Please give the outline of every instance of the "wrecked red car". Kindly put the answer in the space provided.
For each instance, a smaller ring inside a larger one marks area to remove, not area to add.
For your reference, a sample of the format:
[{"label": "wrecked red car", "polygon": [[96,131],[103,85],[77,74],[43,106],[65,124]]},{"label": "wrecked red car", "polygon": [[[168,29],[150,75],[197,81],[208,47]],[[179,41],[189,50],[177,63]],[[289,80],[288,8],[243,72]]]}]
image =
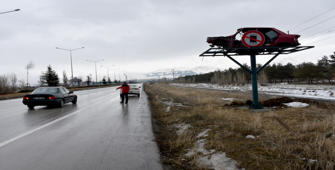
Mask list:
[{"label": "wrecked red car", "polygon": [[[297,41],[300,36],[301,35],[291,34],[287,34],[275,28],[265,27],[249,27],[245,28],[242,28],[238,29],[236,33],[230,36],[226,36],[210,37],[207,38],[207,41],[210,45],[212,47],[216,46],[220,48],[235,48],[258,47],[294,47],[299,45],[301,44]],[[261,35],[263,39],[263,40],[259,42],[256,42],[260,40],[255,39],[256,37],[249,36],[249,43],[253,43],[253,41],[258,43],[258,45],[252,46],[247,45],[245,42],[242,42],[243,36],[246,33],[250,33],[254,32],[259,33],[255,35],[263,34]]]}]

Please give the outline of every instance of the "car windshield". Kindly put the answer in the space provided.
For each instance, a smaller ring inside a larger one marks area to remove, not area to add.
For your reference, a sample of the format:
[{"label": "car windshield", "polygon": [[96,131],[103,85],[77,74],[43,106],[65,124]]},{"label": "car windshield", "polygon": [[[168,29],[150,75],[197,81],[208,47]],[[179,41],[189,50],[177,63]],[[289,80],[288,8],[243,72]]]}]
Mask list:
[{"label": "car windshield", "polygon": [[137,85],[129,85],[131,89],[132,88],[137,88]]},{"label": "car windshield", "polygon": [[58,88],[54,88],[42,87],[43,88],[38,88],[33,91],[32,94],[43,94],[41,93],[47,94],[51,94],[49,93],[53,94],[58,93]]}]

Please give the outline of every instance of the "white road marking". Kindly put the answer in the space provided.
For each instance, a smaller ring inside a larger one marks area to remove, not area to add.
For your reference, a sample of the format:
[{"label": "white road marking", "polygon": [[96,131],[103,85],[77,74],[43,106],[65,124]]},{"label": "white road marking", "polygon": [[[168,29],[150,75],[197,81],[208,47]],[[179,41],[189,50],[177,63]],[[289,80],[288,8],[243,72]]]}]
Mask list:
[{"label": "white road marking", "polygon": [[[18,140],[35,132],[47,127],[60,121],[65,119],[78,113],[79,112],[80,112],[95,105],[96,104],[102,104],[99,102],[101,101],[97,102],[93,104],[82,109],[76,111],[72,113],[67,115],[54,120],[39,127],[27,132],[15,137],[1,143],[0,144],[0,148],[1,148],[9,144]],[[108,100],[104,102],[103,103],[110,101]]]}]

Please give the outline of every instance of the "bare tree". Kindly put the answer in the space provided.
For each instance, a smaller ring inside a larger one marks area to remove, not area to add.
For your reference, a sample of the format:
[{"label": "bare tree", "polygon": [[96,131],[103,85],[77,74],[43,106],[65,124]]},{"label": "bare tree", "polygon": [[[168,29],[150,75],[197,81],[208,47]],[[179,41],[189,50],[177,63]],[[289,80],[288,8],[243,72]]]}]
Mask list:
[{"label": "bare tree", "polygon": [[87,86],[89,86],[92,80],[92,75],[90,74],[91,75],[87,75]]},{"label": "bare tree", "polygon": [[25,68],[27,71],[27,88],[29,85],[28,78],[29,70],[33,69],[35,65],[31,60],[25,67]]},{"label": "bare tree", "polygon": [[16,91],[17,87],[16,84],[18,80],[17,79],[17,75],[14,73],[10,73],[12,74],[8,74],[9,81],[11,85],[11,89],[13,92]]},{"label": "bare tree", "polygon": [[26,80],[22,79],[18,81],[20,87],[22,90],[25,86],[25,81]]},{"label": "bare tree", "polygon": [[8,89],[9,85],[10,87],[8,77],[5,75],[0,75],[0,94],[5,94],[9,93],[9,87]]},{"label": "bare tree", "polygon": [[63,82],[65,87],[68,87],[68,80],[65,69],[63,72]]}]

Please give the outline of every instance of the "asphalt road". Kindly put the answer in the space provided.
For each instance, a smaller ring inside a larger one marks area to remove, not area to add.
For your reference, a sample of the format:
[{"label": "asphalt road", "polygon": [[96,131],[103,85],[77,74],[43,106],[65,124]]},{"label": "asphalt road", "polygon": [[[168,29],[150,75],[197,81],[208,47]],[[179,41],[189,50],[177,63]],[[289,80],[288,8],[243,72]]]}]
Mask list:
[{"label": "asphalt road", "polygon": [[74,92],[78,95],[78,102],[75,106],[71,103],[64,105],[64,108],[50,108],[39,106],[35,107],[35,110],[29,110],[26,106],[22,104],[22,99],[16,99],[0,101],[0,170],[42,170],[46,169],[51,170],[71,170],[76,169],[81,170],[86,169],[90,170],[99,169],[115,169],[119,170],[124,169],[162,169],[158,147],[154,140],[151,123],[151,116],[147,96],[142,89],[140,99],[136,96],[129,96],[129,104],[120,104],[119,91],[115,91],[115,87],[105,88]]}]

